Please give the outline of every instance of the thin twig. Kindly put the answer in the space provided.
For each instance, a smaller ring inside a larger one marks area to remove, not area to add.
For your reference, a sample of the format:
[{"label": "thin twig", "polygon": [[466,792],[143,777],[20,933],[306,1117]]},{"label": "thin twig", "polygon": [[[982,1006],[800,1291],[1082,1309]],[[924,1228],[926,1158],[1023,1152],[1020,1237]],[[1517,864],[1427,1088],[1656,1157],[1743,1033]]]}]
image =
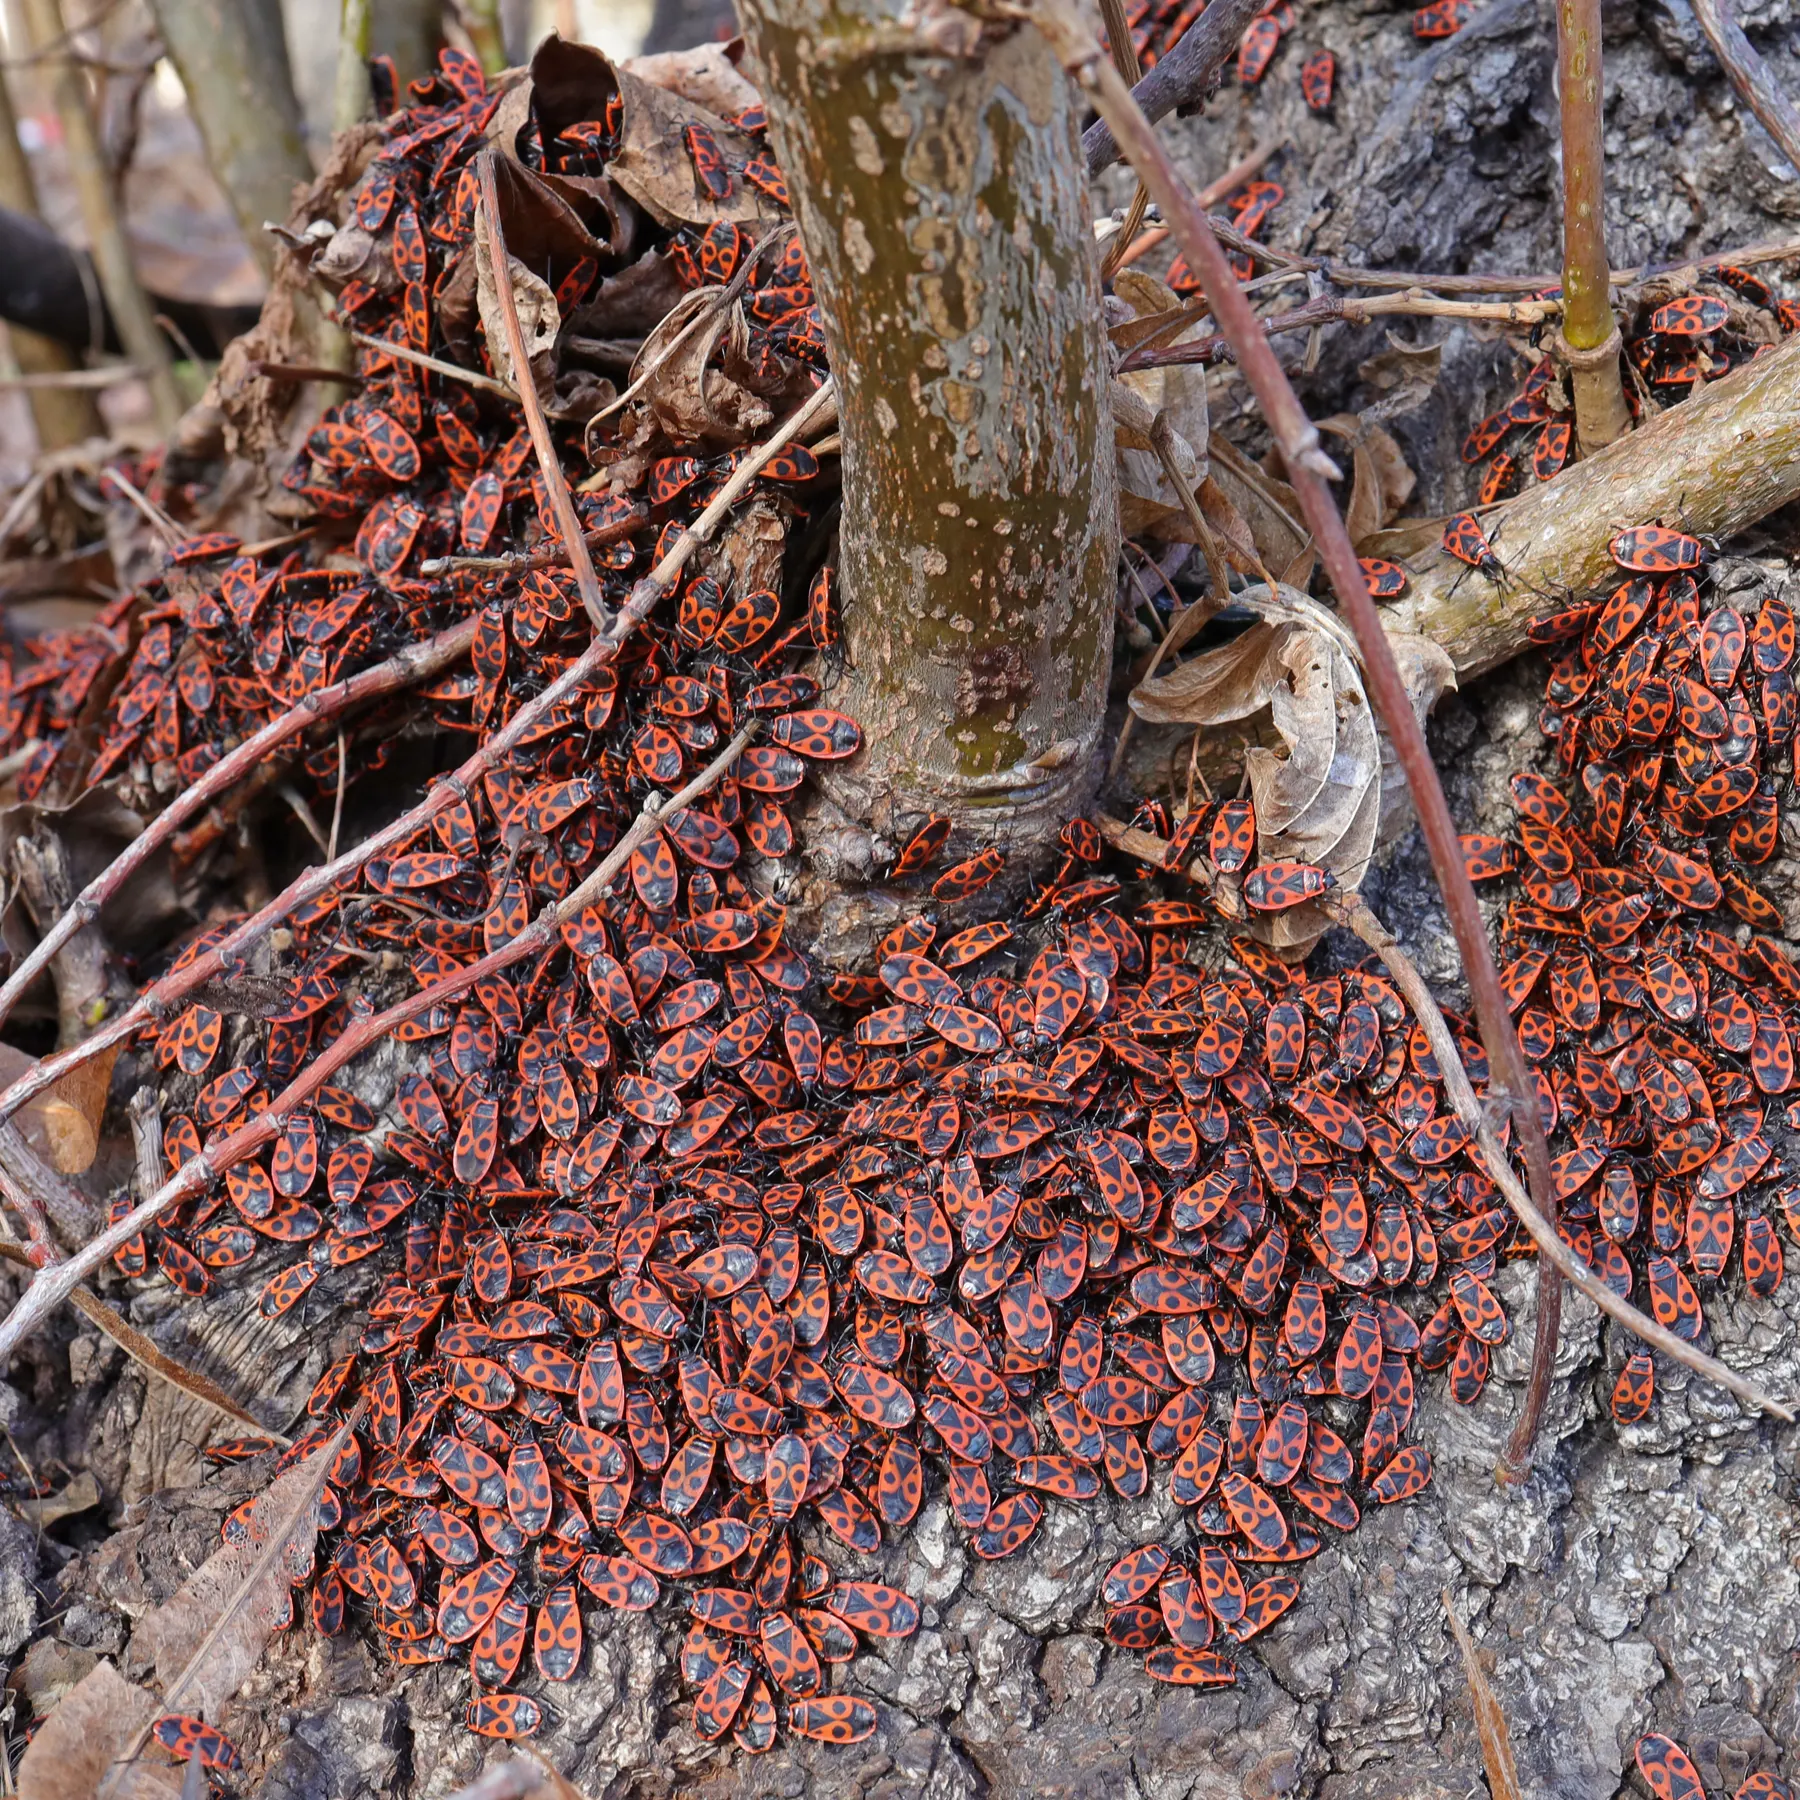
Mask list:
[{"label": "thin twig", "polygon": [[264,766],[278,747],[321,721],[430,677],[467,654],[478,623],[472,618],[357,675],[315,691],[239,745],[182,793],[102,871],[85,886],[71,907],[48,930],[0,988],[0,1021],[5,1019],[25,991],[63,947],[181,827],[254,769]]},{"label": "thin twig", "polygon": [[[1130,92],[1149,121],[1157,121],[1173,110],[1201,103],[1214,88],[1221,70],[1266,0],[1213,0],[1182,38]],[[1107,120],[1102,117],[1087,128],[1082,141],[1090,179],[1119,159],[1120,149]]]},{"label": "thin twig", "polygon": [[[521,397],[517,389],[505,381],[413,349],[407,345],[352,329],[349,336],[359,345],[413,364],[480,390],[493,393],[515,404],[521,404]],[[338,380],[361,380],[357,377],[334,376]]]},{"label": "thin twig", "polygon": [[435,782],[419,805],[332,862],[308,870],[211,949],[145,990],[128,1010],[67,1051],[42,1060],[0,1093],[0,1121],[12,1116],[21,1106],[92,1056],[129,1037],[146,1023],[168,1017],[173,1007],[222,974],[295,909],[354,875],[364,863],[414,834],[445,808],[466,797],[482,775],[609,662],[679,575],[694,551],[707,541],[779,449],[808,430],[835,405],[835,390],[829,378],[765,441],[738,464],[715,499],[679,537],[660,563],[637,583],[606,637],[596,638],[572,665],[488,738],[457,770]]},{"label": "thin twig", "polygon": [[[1288,146],[1290,140],[1284,136],[1267,140],[1201,190],[1197,197],[1200,204],[1209,210],[1258,173],[1277,154]],[[1128,267],[1169,236],[1166,226],[1157,225],[1144,232],[1130,244],[1114,268]]]},{"label": "thin twig", "polygon": [[1800,116],[1764,61],[1738,25],[1729,0],[1694,0],[1694,11],[1709,42],[1737,92],[1769,134],[1792,168],[1800,172]]},{"label": "thin twig", "polygon": [[[1328,482],[1338,475],[1235,279],[1212,229],[1141,112],[1068,0],[1041,0],[1029,10],[1075,78],[1087,89],[1149,189],[1231,341],[1281,456],[1327,574],[1362,649],[1367,685],[1409,787],[1464,967],[1494,1079],[1494,1091],[1512,1110],[1536,1212],[1553,1222],[1555,1202],[1548,1152],[1535,1093],[1499,983],[1478,903],[1464,867],[1457,833],[1428,747]],[[1553,1359],[1560,1318],[1560,1290],[1550,1258],[1541,1267],[1535,1356]],[[1509,1472],[1522,1477],[1541,1412],[1524,1414],[1508,1452]]]},{"label": "thin twig", "polygon": [[166,548],[180,542],[181,532],[166,512],[151,501],[126,477],[116,469],[110,467],[102,471],[101,480],[116,487],[141,514],[163,540]]},{"label": "thin twig", "polygon": [[98,368],[48,371],[0,377],[0,391],[30,391],[50,389],[105,389],[142,378],[144,371],[133,365],[113,364]]},{"label": "thin twig", "polygon": [[584,606],[596,634],[605,634],[611,623],[604,596],[538,395],[524,340],[502,226],[495,171],[498,150],[489,149],[480,158],[480,204],[486,229],[488,256],[511,365],[559,534],[568,552]]},{"label": "thin twig", "polygon": [[1477,1649],[1452,1600],[1448,1589],[1443,1589],[1440,1596],[1463,1662],[1488,1783],[1489,1800],[1523,1800],[1507,1719],[1479,1661]]},{"label": "thin twig", "polygon": [[335,860],[339,841],[347,776],[347,742],[345,734],[340,727],[336,735],[338,758],[337,780],[329,838],[326,848],[326,861]]},{"label": "thin twig", "polygon": [[[534,551],[488,556],[451,556],[427,559],[420,563],[420,574],[427,578],[434,578],[460,570],[474,570],[519,574],[538,569],[560,566],[568,561],[568,554],[559,541],[552,541]],[[589,550],[604,549],[631,536],[645,524],[649,516],[645,507],[634,505],[629,512],[606,526],[584,533]]]},{"label": "thin twig", "polygon": [[[1305,330],[1336,322],[1365,323],[1382,316],[1399,315],[1475,319],[1531,326],[1559,316],[1560,301],[1480,302],[1450,300],[1416,289],[1383,299],[1361,299],[1353,296],[1323,295],[1258,322],[1266,335]],[[1160,367],[1213,364],[1235,360],[1229,337],[1215,335],[1170,347],[1150,340],[1129,352],[1121,359],[1121,372]],[[1194,317],[1206,316],[1197,308]]]},{"label": "thin twig", "polygon": [[224,1172],[275,1139],[294,1110],[305,1105],[327,1080],[402,1024],[435,1006],[460,997],[474,986],[523,959],[555,947],[562,922],[596,901],[664,819],[714,788],[735,763],[761,722],[753,721],[742,728],[713,761],[671,797],[652,793],[633,823],[599,865],[561,901],[547,904],[521,933],[480,960],[353,1025],[317,1055],[261,1113],[190,1158],[170,1180],[116,1224],[109,1226],[63,1262],[38,1272],[0,1327],[0,1366],[24,1337],[65,1299],[77,1281],[178,1202],[202,1192]]}]

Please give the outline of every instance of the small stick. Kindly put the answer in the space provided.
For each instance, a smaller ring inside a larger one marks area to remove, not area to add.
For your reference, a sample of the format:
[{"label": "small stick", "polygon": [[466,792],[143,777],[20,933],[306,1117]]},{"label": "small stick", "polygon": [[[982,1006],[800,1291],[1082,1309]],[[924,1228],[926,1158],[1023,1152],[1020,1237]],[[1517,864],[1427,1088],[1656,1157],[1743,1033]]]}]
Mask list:
[{"label": "small stick", "polygon": [[585,609],[596,634],[605,634],[611,623],[601,587],[541,403],[529,363],[510,273],[511,261],[503,236],[495,171],[497,151],[489,149],[480,160],[480,200],[488,241],[488,256],[512,369],[560,537],[570,558]]},{"label": "small stick", "polygon": [[[507,382],[413,349],[407,345],[352,329],[349,335],[357,344],[410,363],[482,391],[490,392],[515,404],[521,404],[521,397],[517,389]],[[335,376],[338,380],[353,379],[360,381],[360,377]]]},{"label": "small stick", "polygon": [[147,1022],[168,1017],[172,1007],[215,978],[295,909],[360,869],[365,862],[422,828],[437,813],[467,794],[473,782],[609,661],[679,575],[692,553],[706,541],[779,449],[812,426],[835,405],[835,389],[828,378],[774,434],[738,465],[714,500],[681,535],[660,563],[637,583],[606,637],[596,638],[569,668],[486,740],[458,769],[436,782],[417,806],[331,863],[309,869],[210,950],[151,986],[122,1014],[67,1051],[42,1060],[0,1093],[0,1121],[8,1118],[33,1097],[96,1054],[129,1037]]},{"label": "small stick", "polygon": [[1729,0],[1694,0],[1694,10],[1708,41],[1738,93],[1768,133],[1791,166],[1800,171],[1800,115],[1737,22]]},{"label": "small stick", "polygon": [[[1222,201],[1239,186],[1253,177],[1277,154],[1289,144],[1289,138],[1281,137],[1265,141],[1197,194],[1198,204],[1209,210]],[[1167,227],[1158,225],[1146,231],[1132,242],[1115,268],[1128,267],[1169,236]]]},{"label": "small stick", "polygon": [[[1379,316],[1400,315],[1477,319],[1530,326],[1560,316],[1560,301],[1476,302],[1451,300],[1419,290],[1409,290],[1390,298],[1367,300],[1349,296],[1323,295],[1260,321],[1261,329],[1268,335],[1309,329],[1335,322],[1365,323]],[[1234,360],[1230,339],[1221,334],[1171,347],[1147,343],[1126,354],[1119,365],[1122,372],[1159,367],[1214,363]]]},{"label": "small stick", "polygon": [[294,1110],[303,1105],[334,1074],[403,1023],[527,957],[553,949],[562,923],[599,897],[666,816],[679,811],[717,785],[734,764],[761,722],[753,721],[741,729],[715,759],[672,796],[652,794],[620,840],[595,869],[562,900],[547,905],[519,935],[475,963],[356,1023],[315,1056],[266,1110],[188,1160],[176,1174],[116,1224],[99,1233],[66,1260],[35,1275],[0,1327],[0,1365],[27,1334],[63,1301],[83,1277],[172,1206],[204,1190],[225,1171],[275,1139]]},{"label": "small stick", "polygon": [[185,824],[244,776],[265,764],[279,746],[318,722],[427,678],[466,655],[475,633],[476,620],[470,619],[357,675],[315,691],[239,745],[182,793],[89,884],[0,987],[0,1020],[4,1020],[24,992],[60,950],[80,929],[92,922],[106,901],[122,890],[132,875]]},{"label": "small stick", "polygon": [[[1236,49],[1242,34],[1262,7],[1263,0],[1213,0],[1181,39],[1130,92],[1148,120],[1156,121],[1175,109],[1202,102],[1214,87],[1220,70]],[[1082,140],[1090,179],[1120,157],[1120,146],[1104,116],[1087,127]]]},{"label": "small stick", "polygon": [[[487,556],[452,556],[426,559],[420,563],[420,575],[431,578],[464,569],[514,573],[559,566],[568,562],[568,554],[559,541],[551,541],[547,546],[528,552]],[[610,524],[584,534],[590,551],[605,548],[630,536],[644,525],[649,516],[645,507],[634,505],[629,512]]]},{"label": "small stick", "polygon": [[[1320,447],[1320,440],[1231,271],[1218,239],[1155,133],[1069,0],[1037,0],[1022,13],[1039,25],[1073,77],[1086,89],[1150,191],[1232,343],[1284,462],[1323,565],[1361,648],[1366,684],[1407,781],[1462,960],[1498,1095],[1510,1104],[1536,1210],[1553,1222],[1555,1201],[1549,1156],[1533,1087],[1499,983],[1480,909],[1464,866],[1457,833],[1429,749],[1328,482],[1339,473]],[[1536,1355],[1554,1357],[1560,1312],[1560,1286],[1550,1257],[1540,1264]],[[1508,1448],[1508,1466],[1521,1479],[1540,1416],[1526,1411]]]},{"label": "small stick", "polygon": [[337,780],[329,838],[326,848],[326,861],[335,860],[339,841],[345,791],[347,783],[347,742],[345,734],[340,727],[336,735],[338,758]]}]

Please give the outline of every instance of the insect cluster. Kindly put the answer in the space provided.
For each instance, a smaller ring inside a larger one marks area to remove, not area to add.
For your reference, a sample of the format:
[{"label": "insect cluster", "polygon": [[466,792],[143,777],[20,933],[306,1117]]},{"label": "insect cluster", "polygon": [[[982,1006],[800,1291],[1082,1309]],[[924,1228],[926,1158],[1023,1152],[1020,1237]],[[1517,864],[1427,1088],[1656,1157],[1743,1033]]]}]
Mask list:
[{"label": "insect cluster", "polygon": [[[1627,360],[1645,388],[1692,388],[1727,375],[1768,350],[1771,332],[1755,330],[1755,315],[1761,313],[1780,334],[1800,329],[1800,304],[1782,299],[1754,272],[1729,264],[1713,264],[1703,269],[1701,278],[1734,293],[1744,304],[1736,307],[1714,294],[1693,292],[1646,309],[1625,339]],[[1478,504],[1491,505],[1517,491],[1528,473],[1541,483],[1552,479],[1567,463],[1573,443],[1574,414],[1566,403],[1560,405],[1553,385],[1554,363],[1546,358],[1535,364],[1509,405],[1480,421],[1467,435],[1460,451],[1465,464],[1486,463]],[[1501,447],[1521,431],[1532,433],[1528,451]],[[1628,381],[1625,394],[1635,416],[1642,411],[1639,388]]]},{"label": "insect cluster", "polygon": [[[1622,579],[1610,596],[1533,620],[1530,632],[1553,656],[1541,726],[1554,741],[1564,786],[1529,773],[1512,779],[1519,821],[1513,839],[1465,838],[1468,872],[1478,880],[1516,876],[1521,892],[1505,913],[1503,984],[1557,1149],[1553,1169],[1565,1238],[1623,1296],[1644,1300],[1659,1323],[1692,1340],[1704,1329],[1698,1294],[1737,1260],[1751,1293],[1772,1295],[1785,1266],[1774,1215],[1800,1198],[1772,1141],[1766,1110],[1796,1088],[1795,1042],[1800,1033],[1800,973],[1768,934],[1783,932],[1782,914],[1753,879],[1776,851],[1796,722],[1796,617],[1784,599],[1767,596],[1753,613],[1703,601],[1704,549],[1696,539],[1660,526],[1622,531],[1611,545]],[[1653,1399],[1653,1359],[1641,1348],[1625,1361],[1612,1402],[1621,1423],[1645,1418]]]},{"label": "insect cluster", "polygon": [[[428,988],[517,939],[628,827],[645,797],[679,788],[746,720],[765,723],[730,773],[632,854],[603,899],[563,922],[559,939],[398,1032],[412,1064],[381,1112],[344,1086],[322,1086],[264,1154],[118,1256],[128,1274],[154,1261],[184,1291],[258,1279],[268,1314],[329,1313],[350,1287],[336,1272],[378,1256],[355,1342],[322,1373],[280,1468],[355,1425],[329,1473],[314,1566],[298,1573],[314,1625],[367,1631],[393,1662],[467,1660],[474,1731],[523,1738],[552,1719],[596,1611],[645,1611],[680,1596],[695,1731],[766,1752],[783,1729],[853,1743],[876,1729],[871,1702],[840,1682],[862,1639],[907,1638],[922,1624],[916,1603],[855,1571],[939,1492],[977,1557],[1018,1551],[1041,1524],[1046,1498],[1131,1497],[1159,1481],[1185,1511],[1183,1543],[1133,1549],[1107,1574],[1104,1630],[1177,1684],[1235,1680],[1238,1650],[1294,1604],[1325,1534],[1424,1487],[1431,1461],[1407,1440],[1421,1381],[1471,1404],[1509,1324],[1491,1286],[1519,1239],[1419,1028],[1369,967],[1311,978],[1245,936],[1219,950],[1214,909],[1110,858],[1087,820],[1016,923],[975,913],[1002,860],[995,850],[951,860],[947,821],[932,821],[888,872],[932,906],[895,928],[872,967],[821,984],[749,877],[794,846],[787,808],[813,764],[854,754],[857,726],[788,663],[835,642],[828,571],[799,592],[733,591],[709,574],[669,597],[578,691],[411,836],[290,916],[291,1002],[264,1030],[230,1029],[205,1003],[158,1027],[172,1169],[260,1110],[378,994]],[[556,569],[422,566],[481,554],[555,520],[512,411],[399,353],[453,355],[452,307],[473,251],[472,163],[500,99],[458,52],[391,119],[351,203],[373,259],[339,296],[340,316],[373,339],[357,352],[359,387],[324,418],[286,478],[356,566],[321,566],[306,548],[192,539],[88,633],[30,640],[8,669],[6,741],[42,744],[21,785],[202,774],[235,738],[398,645],[476,619],[469,667],[418,690],[438,726],[485,742],[569,667],[590,630],[573,581]],[[1593,821],[1544,783],[1519,833],[1526,897],[1510,979],[1523,1009],[1547,971],[1545,1099],[1576,1140],[1561,1161],[1577,1245],[1624,1262],[1624,1195],[1649,1183],[1652,1303],[1698,1323],[1676,1248],[1702,1277],[1737,1196],[1765,1190],[1757,1096],[1790,1081],[1793,971],[1697,919],[1722,904],[1767,929],[1741,867],[1773,845],[1769,763],[1792,734],[1792,620],[1766,604],[1727,668],[1731,620],[1700,614],[1679,534],[1641,534],[1619,597],[1541,628],[1565,647],[1549,696],[1566,772],[1587,781]],[[684,285],[748,276],[744,369],[773,392],[823,371],[822,336],[802,256],[725,221],[668,234],[657,250]],[[735,467],[695,448],[603,459],[615,488],[576,499],[616,605]],[[1203,853],[1253,911],[1319,897],[1323,871],[1258,863],[1248,802],[1210,806],[1172,830],[1170,866]],[[526,167],[568,182],[602,171],[624,127],[614,103],[548,135],[529,120],[515,146]],[[739,157],[691,125],[682,134],[698,192],[781,198],[781,174],[761,148]],[[804,523],[828,481],[799,445],[764,469],[762,492]],[[547,277],[566,313],[609,273],[595,257],[552,258]],[[1768,1219],[1739,1197],[1746,1274],[1780,1272]],[[173,1716],[158,1738],[229,1767],[230,1745]],[[1281,196],[1258,182],[1238,210],[1252,232]],[[321,746],[305,768],[328,792],[337,756]],[[1460,1020],[1458,1046],[1478,1084],[1480,1044]]]}]

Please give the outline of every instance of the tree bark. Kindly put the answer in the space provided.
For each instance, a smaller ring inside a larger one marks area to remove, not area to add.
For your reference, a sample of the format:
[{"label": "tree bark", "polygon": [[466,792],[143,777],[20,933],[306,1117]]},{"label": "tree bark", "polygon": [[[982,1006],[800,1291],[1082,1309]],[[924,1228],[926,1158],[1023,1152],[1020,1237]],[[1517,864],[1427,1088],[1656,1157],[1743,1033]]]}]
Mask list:
[{"label": "tree bark", "polygon": [[217,0],[154,0],[154,11],[165,46],[180,75],[214,175],[227,198],[249,250],[266,278],[272,273],[277,247],[263,223],[286,221],[296,187],[311,180],[313,171],[304,147],[303,124],[283,42],[272,32],[252,0],[220,5]]},{"label": "tree bark", "polygon": [[[71,389],[33,388],[28,395],[41,449],[62,448],[101,434],[102,424],[93,395]],[[34,218],[40,214],[37,192],[29,161],[19,140],[10,90],[0,75],[0,206]],[[64,373],[80,367],[78,358],[53,338],[15,325],[8,334],[20,372],[26,375]]]},{"label": "tree bark", "polygon": [[1702,536],[1728,536],[1800,497],[1800,339],[1793,340],[1545,483],[1537,484],[1482,522],[1505,576],[1498,582],[1435,549],[1410,559],[1411,588],[1388,613],[1396,628],[1430,635],[1451,655],[1460,676],[1476,675],[1505,661],[1525,647],[1525,622],[1578,596],[1612,588],[1622,578],[1608,555],[1607,543],[1622,527],[1656,520]]},{"label": "tree bark", "polygon": [[1042,38],[1032,29],[988,30],[946,6],[924,20],[901,0],[741,0],[740,10],[814,278],[841,403],[844,490],[839,571],[845,664],[830,697],[864,724],[866,748],[827,785],[831,802],[890,846],[926,813],[948,814],[971,843],[1028,844],[1082,805],[1094,785],[1111,649],[1118,520],[1098,263],[1072,93]]},{"label": "tree bark", "polygon": [[406,104],[404,94],[406,84],[431,72],[443,41],[441,0],[372,0],[368,9],[371,33],[370,54],[390,56],[394,62],[401,90],[401,104]]}]

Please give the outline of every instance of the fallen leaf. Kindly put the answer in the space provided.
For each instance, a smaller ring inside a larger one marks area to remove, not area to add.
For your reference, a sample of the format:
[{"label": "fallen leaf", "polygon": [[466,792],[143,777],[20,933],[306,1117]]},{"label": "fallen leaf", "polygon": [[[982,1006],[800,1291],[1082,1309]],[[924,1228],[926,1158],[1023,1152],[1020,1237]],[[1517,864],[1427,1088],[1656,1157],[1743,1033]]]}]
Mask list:
[{"label": "fallen leaf", "polygon": [[1480,1664],[1477,1648],[1456,1610],[1447,1589],[1441,1596],[1461,1656],[1472,1704],[1491,1800],[1523,1800],[1507,1719]]},{"label": "fallen leaf", "polygon": [[[60,1700],[29,1741],[15,1776],[18,1800],[93,1800],[114,1764],[134,1737],[145,1732],[164,1709],[147,1690],[123,1679],[111,1661],[102,1660]],[[178,1774],[169,1765],[144,1760],[131,1767],[129,1782],[117,1785],[134,1800],[177,1800],[182,1788]]]},{"label": "fallen leaf", "polygon": [[[1359,887],[1387,823],[1405,814],[1407,791],[1364,686],[1354,639],[1339,617],[1295,588],[1256,586],[1232,598],[1260,615],[1259,622],[1220,647],[1202,652],[1168,673],[1140,682],[1128,698],[1133,713],[1152,722],[1219,726],[1268,714],[1268,740],[1246,749],[1244,765],[1256,811],[1260,860],[1296,859],[1323,867],[1347,891]],[[1431,642],[1390,632],[1389,638],[1420,717],[1453,679],[1447,656]],[[1252,917],[1251,930],[1282,950],[1301,949],[1316,941],[1329,924],[1317,907],[1303,906],[1282,913]]]},{"label": "fallen leaf", "polygon": [[1389,348],[1359,365],[1358,376],[1381,397],[1363,411],[1365,417],[1376,419],[1394,418],[1415,410],[1429,399],[1441,375],[1442,343],[1422,345],[1408,343],[1390,330],[1386,334]]},{"label": "fallen leaf", "polygon": [[1221,433],[1212,446],[1212,476],[1248,524],[1260,563],[1270,571],[1287,570],[1308,550],[1311,538],[1301,523],[1298,499],[1291,487],[1266,473],[1234,448]]},{"label": "fallen leaf", "polygon": [[[1197,542],[1197,534],[1178,490],[1148,438],[1150,423],[1159,416],[1171,434],[1175,460],[1192,493],[1207,479],[1210,431],[1205,368],[1179,365],[1125,373],[1118,377],[1115,422],[1127,424],[1117,455],[1122,533],[1126,536],[1152,536],[1168,542]],[[1179,297],[1158,279],[1128,268],[1115,279],[1115,295],[1131,312],[1110,327],[1115,345],[1155,337],[1178,343],[1196,321]]]},{"label": "fallen leaf", "polygon": [[[775,416],[769,404],[710,364],[725,339],[726,359],[747,354],[747,327],[740,304],[719,305],[720,288],[701,288],[690,291],[644,341],[630,373],[633,383],[649,375],[641,400],[667,438],[678,444],[702,444],[714,451],[733,447],[759,435]],[[682,337],[689,324],[696,328]]]},{"label": "fallen leaf", "polygon": [[742,39],[734,39],[730,44],[710,43],[684,50],[622,59],[619,68],[640,80],[678,96],[722,118],[732,118],[761,101],[760,91],[741,73],[736,60],[742,52]]},{"label": "fallen leaf", "polygon": [[89,1510],[100,1503],[102,1496],[97,1480],[91,1471],[82,1470],[61,1489],[49,1495],[17,1502],[14,1509],[27,1523],[39,1529],[47,1529],[65,1519]]},{"label": "fallen leaf", "polygon": [[245,1521],[243,1542],[227,1544],[207,1559],[169,1600],[138,1623],[131,1641],[132,1658],[153,1664],[163,1690],[163,1710],[196,1712],[213,1720],[252,1672],[291,1601],[288,1587],[294,1573],[309,1566],[318,1530],[316,1504],[331,1466],[351,1430],[347,1424],[325,1445],[276,1480],[255,1503]]}]

